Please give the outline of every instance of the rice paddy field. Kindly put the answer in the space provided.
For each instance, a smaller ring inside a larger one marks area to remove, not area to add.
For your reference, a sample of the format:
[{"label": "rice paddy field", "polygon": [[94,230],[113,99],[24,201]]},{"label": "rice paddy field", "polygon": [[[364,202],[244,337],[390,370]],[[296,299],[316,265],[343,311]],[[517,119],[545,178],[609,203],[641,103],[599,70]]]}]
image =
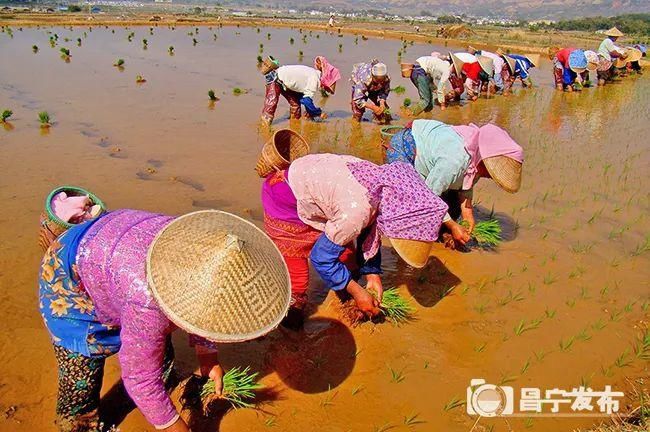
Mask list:
[{"label": "rice paddy field", "polygon": [[[568,416],[481,418],[466,414],[466,388],[474,377],[505,386],[571,389],[583,385],[601,391],[606,384],[631,396],[621,402],[621,411],[634,404],[632,387],[648,389],[650,346],[647,335],[650,312],[650,176],[650,79],[637,75],[607,86],[570,94],[554,91],[549,60],[533,71],[534,89],[516,88],[516,94],[433,111],[428,116],[451,124],[492,122],[506,129],[525,149],[524,178],[521,192],[511,196],[484,179],[475,190],[479,220],[498,219],[504,240],[495,248],[476,248],[467,253],[437,248],[425,270],[410,270],[388,247],[384,251],[384,287],[393,287],[414,307],[413,319],[402,323],[366,323],[351,328],[341,318],[335,296],[327,297],[300,333],[276,331],[259,340],[220,348],[224,368],[249,366],[265,387],[254,409],[242,407],[207,419],[197,410],[182,413],[195,431],[470,431],[515,431],[558,432],[587,429],[608,418]],[[331,116],[324,123],[288,122],[288,107],[282,99],[273,128],[290,127],[306,136],[314,151],[351,154],[380,163],[383,142],[376,124],[351,122],[347,79],[354,63],[376,57],[388,63],[394,86],[403,85],[407,91],[389,97],[398,125],[406,122],[399,108],[406,97],[417,100],[415,88],[399,75],[399,50],[404,61],[435,51],[464,49],[377,39],[288,29],[229,27],[85,27],[10,28],[0,33],[0,108],[14,111],[0,130],[0,407],[0,431],[54,431],[57,369],[49,338],[38,312],[36,278],[41,255],[37,242],[38,218],[49,190],[61,184],[84,186],[101,197],[111,209],[136,208],[175,215],[211,207],[237,213],[261,225],[260,180],[253,171],[258,152],[271,133],[257,127],[264,95],[264,81],[257,69],[257,56],[272,54],[285,64],[312,62],[315,55],[325,55],[344,75],[334,96],[318,101]],[[153,430],[123,394],[116,357],[107,362],[102,406],[105,423],[129,432]],[[174,334],[178,370],[187,377],[196,365],[185,334]],[[40,127],[39,113],[48,113],[50,127]],[[172,393],[177,404],[182,390]],[[218,101],[207,97],[211,88]]]}]

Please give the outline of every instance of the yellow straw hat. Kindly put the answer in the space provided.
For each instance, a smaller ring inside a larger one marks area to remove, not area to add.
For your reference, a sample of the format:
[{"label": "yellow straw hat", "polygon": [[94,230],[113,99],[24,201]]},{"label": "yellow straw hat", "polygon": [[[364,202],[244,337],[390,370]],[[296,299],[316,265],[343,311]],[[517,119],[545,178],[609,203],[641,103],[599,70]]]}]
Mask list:
[{"label": "yellow straw hat", "polygon": [[460,76],[464,62],[454,54],[450,51],[449,54],[451,59],[457,75]]},{"label": "yellow straw hat", "polygon": [[625,35],[616,27],[612,27],[604,33],[606,36],[617,37],[621,37]]},{"label": "yellow straw hat", "polygon": [[483,159],[482,161],[490,176],[501,188],[508,192],[513,193],[517,192],[520,188],[521,184],[522,170],[522,163],[506,156],[501,155]]},{"label": "yellow straw hat", "polygon": [[516,64],[515,59],[505,54],[502,54],[502,56],[508,66],[510,70],[511,74],[514,74]]},{"label": "yellow straw hat", "polygon": [[288,269],[277,247],[264,233],[252,223],[232,214],[216,210],[207,210],[186,214],[174,220],[158,234],[148,250],[147,263],[147,274],[148,284],[160,308],[173,323],[187,332],[217,342],[238,342],[257,338],[273,330],[287,314],[291,293]]},{"label": "yellow straw hat", "polygon": [[541,57],[539,54],[527,54],[525,55],[524,55],[532,64],[534,67],[538,67],[540,65],[540,61]]},{"label": "yellow straw hat", "polygon": [[389,238],[391,244],[395,250],[404,261],[411,266],[417,268],[423,268],[426,264],[433,246],[433,242],[403,239]]},{"label": "yellow straw hat", "polygon": [[642,52],[635,48],[625,48],[625,51],[628,57],[622,58],[616,58],[615,63],[615,68],[623,68],[629,62],[634,62],[640,60],[642,57]]},{"label": "yellow straw hat", "polygon": [[481,66],[482,70],[486,73],[491,77],[494,73],[494,64],[492,59],[486,56],[480,56],[477,57],[479,65]]}]

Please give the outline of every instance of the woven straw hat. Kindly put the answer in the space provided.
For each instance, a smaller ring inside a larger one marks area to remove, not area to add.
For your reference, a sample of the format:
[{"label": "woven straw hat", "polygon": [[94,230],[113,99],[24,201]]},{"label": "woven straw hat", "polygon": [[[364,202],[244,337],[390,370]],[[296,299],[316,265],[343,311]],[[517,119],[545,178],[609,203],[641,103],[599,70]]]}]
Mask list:
[{"label": "woven straw hat", "polygon": [[477,57],[478,59],[479,64],[485,73],[487,73],[490,77],[493,76],[494,72],[494,64],[492,59],[488,57],[482,55]]},{"label": "woven straw hat", "polygon": [[457,75],[460,76],[464,62],[453,53],[449,52],[450,57],[451,59]]},{"label": "woven straw hat", "polygon": [[538,67],[540,65],[540,61],[541,57],[539,54],[526,54],[525,57],[531,62],[534,67]]},{"label": "woven straw hat", "polygon": [[515,70],[515,66],[516,64],[515,59],[505,54],[503,54],[502,57],[504,59],[510,70],[511,74],[514,74]]},{"label": "woven straw hat", "polygon": [[612,28],[608,30],[604,33],[606,36],[617,37],[621,37],[625,35],[616,27],[612,27]]},{"label": "woven straw hat", "polygon": [[207,210],[186,214],[174,220],[158,234],[148,250],[147,263],[147,277],[149,286],[159,306],[172,322],[189,333],[217,342],[238,342],[257,338],[273,330],[286,315],[290,300],[290,284],[287,266],[275,244],[255,225],[237,216],[217,210]]},{"label": "woven straw hat", "polygon": [[587,59],[587,69],[591,71],[593,71],[597,69],[599,62],[598,54],[595,52],[590,50],[586,50],[588,51],[585,51],[585,56]]},{"label": "woven straw hat", "polygon": [[513,193],[517,192],[520,188],[521,184],[522,170],[522,164],[519,162],[509,157],[500,155],[483,159],[483,163],[491,177],[501,188],[508,192]]},{"label": "woven straw hat", "polygon": [[624,62],[635,62],[639,60],[643,57],[643,55],[642,51],[636,48],[631,47],[626,49],[626,52],[627,56],[624,60],[626,61]]},{"label": "woven straw hat", "polygon": [[389,238],[391,244],[395,250],[404,261],[411,266],[417,268],[423,268],[426,264],[433,246],[433,242],[401,239]]}]

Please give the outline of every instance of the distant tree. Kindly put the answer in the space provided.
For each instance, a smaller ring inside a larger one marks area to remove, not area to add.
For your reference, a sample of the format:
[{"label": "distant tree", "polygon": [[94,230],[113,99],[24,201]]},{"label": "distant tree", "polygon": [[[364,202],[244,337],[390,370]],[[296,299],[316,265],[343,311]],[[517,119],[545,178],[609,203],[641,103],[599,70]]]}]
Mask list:
[{"label": "distant tree", "polygon": [[71,12],[80,12],[82,11],[82,7],[79,5],[69,5],[68,7],[68,11]]},{"label": "distant tree", "polygon": [[463,23],[462,19],[449,15],[443,15],[439,17],[438,17],[436,21],[439,24],[450,24]]}]

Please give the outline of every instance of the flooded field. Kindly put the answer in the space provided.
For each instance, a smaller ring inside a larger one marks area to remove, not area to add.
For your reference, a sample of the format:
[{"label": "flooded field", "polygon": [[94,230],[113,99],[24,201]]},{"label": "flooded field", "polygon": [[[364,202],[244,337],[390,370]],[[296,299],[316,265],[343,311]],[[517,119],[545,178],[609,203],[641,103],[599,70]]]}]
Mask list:
[{"label": "flooded field", "polygon": [[[650,81],[644,76],[576,94],[561,94],[553,89],[550,61],[532,74],[536,87],[515,94],[433,112],[435,118],[452,124],[493,122],[506,129],[525,148],[524,180],[520,193],[510,196],[485,179],[474,192],[484,218],[493,210],[507,234],[497,251],[454,252],[439,248],[423,272],[409,269],[386,249],[384,287],[395,285],[417,308],[417,320],[399,327],[386,323],[349,328],[339,320],[335,298],[328,298],[308,323],[304,334],[290,335],[277,331],[258,341],[223,348],[220,355],[225,368],[249,364],[272,390],[256,410],[236,410],[211,420],[186,412],[195,431],[384,431],[388,430],[469,431],[476,420],[465,413],[466,388],[473,377],[513,387],[571,388],[583,385],[629,391],[629,378],[650,377],[637,337],[647,330],[650,311],[649,135]],[[57,372],[51,345],[37,309],[37,270],[41,257],[37,244],[37,222],[46,194],[58,184],[82,185],[96,193],[113,209],[129,207],[174,214],[215,207],[261,222],[260,181],[253,170],[258,153],[269,132],[258,128],[265,84],[255,65],[261,48],[285,64],[311,62],[315,55],[326,55],[344,74],[336,95],[320,102],[331,116],[325,123],[288,122],[288,105],[282,98],[274,127],[291,127],[304,134],[316,152],[348,153],[379,162],[382,154],[379,128],[368,122],[355,126],[350,119],[348,77],[354,63],[376,57],[387,62],[395,85],[403,85],[408,91],[388,98],[396,113],[404,98],[418,99],[413,85],[400,77],[397,54],[402,42],[284,29],[180,27],[175,29],[138,27],[13,28],[13,38],[0,32],[0,109],[10,108],[15,114],[0,132],[0,407],[0,431],[53,431]],[[151,430],[140,413],[124,403],[116,358],[108,362],[103,391],[107,423],[118,423],[123,432]],[[569,431],[594,424],[601,418],[523,418],[481,419],[474,431]],[[182,333],[175,336],[179,369],[189,374],[195,362]],[[406,50],[404,61],[448,48],[417,43]],[[37,112],[48,111],[54,124],[47,132],[39,129]],[[220,100],[210,105],[207,90],[214,89]],[[60,47],[71,49],[69,63],[61,58]],[[50,48],[49,37],[58,34],[57,47]],[[125,60],[123,69],[112,66],[120,58]],[[136,75],[142,75],[147,83],[136,84]],[[234,96],[235,86],[248,91]]]}]

